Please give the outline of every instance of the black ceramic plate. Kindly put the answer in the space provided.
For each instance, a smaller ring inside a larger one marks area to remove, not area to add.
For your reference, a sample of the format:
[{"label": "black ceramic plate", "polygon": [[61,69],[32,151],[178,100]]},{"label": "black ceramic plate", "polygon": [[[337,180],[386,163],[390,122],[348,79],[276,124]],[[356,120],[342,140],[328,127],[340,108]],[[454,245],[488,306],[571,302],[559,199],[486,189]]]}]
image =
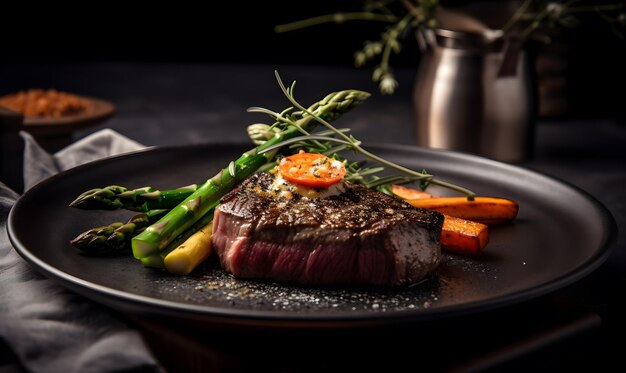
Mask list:
[{"label": "black ceramic plate", "polygon": [[25,193],[11,211],[9,219],[10,238],[20,254],[38,270],[79,293],[125,312],[172,316],[188,319],[261,326],[274,325],[350,325],[405,321],[420,321],[481,311],[524,301],[548,293],[573,282],[588,274],[606,258],[616,231],[614,220],[600,203],[580,190],[549,177],[524,169],[467,155],[402,146],[372,146],[373,151],[391,160],[416,169],[425,168],[439,177],[469,187],[480,194],[507,197],[518,201],[520,206],[519,218],[513,223],[492,227],[490,242],[483,257],[471,258],[447,255],[436,274],[416,286],[404,289],[313,289],[234,279],[220,269],[215,260],[206,263],[189,277],[177,277],[160,270],[147,269],[130,257],[96,258],[80,255],[68,243],[71,238],[91,227],[127,218],[128,212],[81,211],[66,206],[81,191],[114,183],[132,188],[150,185],[156,188],[172,188],[204,180],[244,151],[246,147],[230,145],[207,145],[194,147],[159,148],[91,163],[54,176]]}]

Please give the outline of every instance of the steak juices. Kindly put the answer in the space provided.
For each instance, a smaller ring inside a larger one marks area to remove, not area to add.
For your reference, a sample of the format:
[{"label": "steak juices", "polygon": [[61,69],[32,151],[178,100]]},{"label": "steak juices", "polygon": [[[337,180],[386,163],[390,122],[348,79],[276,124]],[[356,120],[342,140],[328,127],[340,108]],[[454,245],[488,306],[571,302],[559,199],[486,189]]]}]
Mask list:
[{"label": "steak juices", "polygon": [[434,270],[441,259],[440,238],[444,217],[440,213],[417,209],[402,201],[374,190],[340,179],[329,187],[311,188],[284,180],[281,174],[258,173],[251,176],[223,198],[215,213],[212,242],[224,269],[239,278],[271,279],[279,282],[304,285],[363,285],[398,286],[416,283]]}]

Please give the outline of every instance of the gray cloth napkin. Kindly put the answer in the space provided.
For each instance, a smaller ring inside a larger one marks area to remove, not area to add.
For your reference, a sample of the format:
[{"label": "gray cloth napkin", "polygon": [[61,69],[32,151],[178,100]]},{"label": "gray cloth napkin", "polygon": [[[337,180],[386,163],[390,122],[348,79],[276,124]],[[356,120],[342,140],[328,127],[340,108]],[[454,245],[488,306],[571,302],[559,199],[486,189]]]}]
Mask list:
[{"label": "gray cloth napkin", "polygon": [[19,133],[25,142],[24,153],[24,190],[27,190],[39,182],[57,173],[79,165],[106,157],[143,149],[146,147],[110,129],[103,129],[76,142],[61,150],[53,155],[48,153],[40,147],[29,133],[23,131]]},{"label": "gray cloth napkin", "polygon": [[[39,372],[159,372],[163,370],[152,355],[139,333],[118,320],[106,309],[69,291],[37,273],[26,264],[13,248],[8,240],[6,223],[8,214],[18,195],[0,182],[0,337],[9,347],[28,371]],[[52,155],[43,150],[27,132],[20,133],[25,142],[24,163],[24,181],[25,189],[58,172],[92,160],[144,148],[143,146],[107,128],[93,134]]]}]

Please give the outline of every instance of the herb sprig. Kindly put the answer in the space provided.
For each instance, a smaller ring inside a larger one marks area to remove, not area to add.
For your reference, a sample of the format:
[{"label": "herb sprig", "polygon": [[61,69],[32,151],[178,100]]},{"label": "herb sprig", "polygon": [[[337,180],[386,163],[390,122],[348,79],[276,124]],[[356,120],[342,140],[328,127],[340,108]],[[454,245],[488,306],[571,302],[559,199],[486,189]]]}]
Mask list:
[{"label": "herb sprig", "polygon": [[[249,127],[248,132],[250,136],[255,143],[266,141],[272,137],[275,129],[283,130],[289,126],[295,126],[301,131],[302,135],[266,148],[264,152],[276,150],[287,145],[292,151],[303,150],[308,152],[321,153],[343,162],[347,170],[347,180],[364,185],[371,188],[375,188],[388,193],[390,184],[402,184],[414,182],[419,182],[420,188],[424,190],[431,184],[447,188],[466,195],[469,200],[474,200],[475,193],[464,187],[438,179],[426,171],[418,172],[392,162],[376,155],[363,148],[361,142],[353,136],[348,134],[349,130],[338,129],[303,106],[294,97],[295,80],[289,88],[285,86],[279,74],[275,72],[276,78],[281,89],[293,106],[279,113],[264,108],[254,107],[247,109],[251,112],[261,112],[269,115],[276,120],[271,126],[262,124],[255,124]],[[314,133],[309,133],[296,124],[296,117],[308,117],[324,126],[327,130]],[[362,162],[351,162],[339,155],[340,151],[353,151],[381,165],[376,167],[364,167]],[[386,167],[402,173],[400,175],[380,176]],[[295,112],[294,108],[300,110]]]}]

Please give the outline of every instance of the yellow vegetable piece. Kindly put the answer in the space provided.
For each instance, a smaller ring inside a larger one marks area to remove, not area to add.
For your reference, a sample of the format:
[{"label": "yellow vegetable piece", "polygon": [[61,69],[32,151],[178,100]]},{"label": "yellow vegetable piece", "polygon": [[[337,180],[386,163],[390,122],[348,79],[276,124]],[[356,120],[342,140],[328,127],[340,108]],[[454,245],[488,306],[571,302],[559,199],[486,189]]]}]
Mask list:
[{"label": "yellow vegetable piece", "polygon": [[171,273],[181,275],[186,275],[193,271],[199,264],[211,255],[212,251],[211,239],[213,224],[211,222],[188,238],[187,240],[167,255],[164,260],[165,268]]}]

